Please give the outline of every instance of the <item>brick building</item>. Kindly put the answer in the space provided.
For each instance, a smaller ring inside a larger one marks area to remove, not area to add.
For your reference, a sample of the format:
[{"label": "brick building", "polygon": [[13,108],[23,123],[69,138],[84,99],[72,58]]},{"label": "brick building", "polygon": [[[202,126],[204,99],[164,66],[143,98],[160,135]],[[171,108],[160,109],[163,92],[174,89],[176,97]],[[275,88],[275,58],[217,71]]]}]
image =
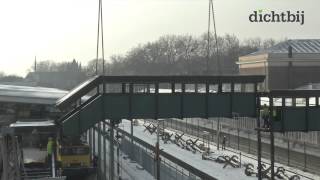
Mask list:
[{"label": "brick building", "polygon": [[239,66],[239,70],[240,74],[247,75],[266,75],[266,80],[261,89],[293,89],[312,83],[320,83],[320,39],[297,39],[295,40],[288,40],[275,45],[267,49],[258,51],[247,55],[239,57],[239,61],[237,63]]}]

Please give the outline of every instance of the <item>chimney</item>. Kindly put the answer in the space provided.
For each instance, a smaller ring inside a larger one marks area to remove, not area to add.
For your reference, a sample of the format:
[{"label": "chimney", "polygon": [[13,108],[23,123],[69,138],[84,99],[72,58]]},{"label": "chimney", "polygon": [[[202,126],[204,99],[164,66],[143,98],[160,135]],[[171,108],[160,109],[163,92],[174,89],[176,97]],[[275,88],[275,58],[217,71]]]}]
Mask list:
[{"label": "chimney", "polygon": [[290,44],[288,47],[288,58],[292,58],[293,56],[292,50],[292,46]]}]

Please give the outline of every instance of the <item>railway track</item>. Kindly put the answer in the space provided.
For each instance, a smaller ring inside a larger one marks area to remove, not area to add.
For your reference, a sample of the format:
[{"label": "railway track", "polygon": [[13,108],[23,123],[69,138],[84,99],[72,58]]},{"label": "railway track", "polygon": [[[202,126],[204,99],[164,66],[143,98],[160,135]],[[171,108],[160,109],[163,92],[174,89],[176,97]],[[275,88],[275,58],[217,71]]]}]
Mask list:
[{"label": "railway track", "polygon": [[[288,159],[288,149],[283,147],[275,146],[275,161],[279,163],[283,164],[306,171],[312,173],[320,175],[319,168],[320,170],[320,157],[314,155],[301,153],[296,151],[290,150]],[[257,143],[256,139],[250,139],[243,137],[239,136],[229,133],[224,132],[220,132],[220,137],[226,135],[227,139],[226,147],[229,147],[233,149],[239,150],[248,154],[257,155]],[[172,119],[172,123],[167,123],[166,126],[177,130],[182,131],[194,136],[198,136],[199,138],[203,138],[199,132],[206,131],[216,135],[217,133],[215,129],[199,126],[190,123],[186,123],[181,121]],[[270,159],[270,144],[266,143],[267,142],[262,142],[262,157],[266,159]],[[212,141],[216,142],[215,137]],[[239,138],[239,143],[237,142]]]}]

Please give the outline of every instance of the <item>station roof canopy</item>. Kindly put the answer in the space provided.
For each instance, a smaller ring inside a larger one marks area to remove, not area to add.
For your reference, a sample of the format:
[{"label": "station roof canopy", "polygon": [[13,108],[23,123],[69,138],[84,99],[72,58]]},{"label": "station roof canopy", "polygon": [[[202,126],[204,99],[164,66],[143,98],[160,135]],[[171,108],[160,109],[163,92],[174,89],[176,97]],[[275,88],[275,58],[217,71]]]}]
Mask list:
[{"label": "station roof canopy", "polygon": [[10,85],[6,85],[0,84],[0,102],[7,102],[22,103],[39,104],[43,104],[54,105],[57,100],[67,94],[69,92],[62,90],[53,88],[37,87],[24,86]]},{"label": "station roof canopy", "polygon": [[53,120],[45,120],[43,121],[29,121],[31,122],[18,121],[14,123],[10,124],[10,127],[42,127],[55,126],[55,124]]}]

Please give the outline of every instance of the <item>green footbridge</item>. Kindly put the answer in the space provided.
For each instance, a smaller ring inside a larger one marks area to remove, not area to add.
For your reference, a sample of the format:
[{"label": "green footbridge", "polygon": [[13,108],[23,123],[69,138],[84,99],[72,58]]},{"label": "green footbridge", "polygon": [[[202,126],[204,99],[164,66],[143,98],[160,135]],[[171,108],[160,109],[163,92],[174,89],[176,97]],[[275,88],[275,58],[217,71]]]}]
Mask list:
[{"label": "green footbridge", "polygon": [[[110,119],[114,120],[121,119],[150,119],[173,118],[189,118],[232,117],[235,112],[238,116],[255,117],[257,113],[257,90],[258,84],[264,80],[264,76],[221,76],[217,77],[213,76],[153,76],[149,77],[141,76],[100,76],[89,80],[73,90],[67,95],[57,102],[57,106],[62,109],[71,105],[76,108],[62,118],[63,132],[66,135],[78,135],[86,131],[97,123],[105,119]],[[82,105],[80,99],[85,99],[87,94],[92,95]],[[235,85],[244,91],[235,92]]]},{"label": "green footbridge", "polygon": [[[266,98],[270,111],[270,115],[272,122],[272,130],[277,132],[294,131],[316,131],[320,130],[320,113],[319,102],[320,90],[278,90],[267,92],[259,92],[259,87],[264,80],[264,76],[96,76],[83,83],[74,89],[68,94],[57,102],[57,106],[63,110],[70,110],[67,114],[60,119],[64,134],[70,136],[80,135],[99,122],[108,119],[114,120],[125,119],[151,119],[174,118],[194,118],[231,117],[235,116],[246,117],[258,117],[262,98]],[[300,103],[295,103],[298,99]]]}]

